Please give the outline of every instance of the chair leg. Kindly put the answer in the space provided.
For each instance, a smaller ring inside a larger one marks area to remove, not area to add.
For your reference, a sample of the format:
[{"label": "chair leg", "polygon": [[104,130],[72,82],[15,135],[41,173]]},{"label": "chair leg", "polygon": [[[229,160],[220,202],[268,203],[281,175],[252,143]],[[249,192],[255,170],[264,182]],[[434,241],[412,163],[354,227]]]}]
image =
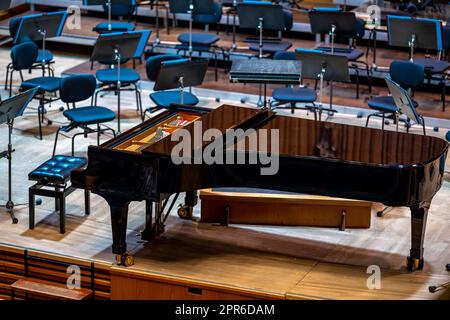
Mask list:
[{"label": "chair leg", "polygon": [[39,130],[39,139],[42,140],[42,128],[43,116],[43,112],[42,99],[38,108],[38,114]]},{"label": "chair leg", "polygon": [[295,103],[291,103],[290,106],[291,104],[291,114],[294,114],[295,112]]},{"label": "chair leg", "polygon": [[66,225],[65,221],[66,217],[66,210],[65,195],[64,191],[62,191],[59,197],[60,203],[60,209],[59,213],[60,217],[60,233],[63,234],[65,233],[66,229]]},{"label": "chair leg", "polygon": [[385,113],[382,113],[382,131],[384,131],[385,121]]},{"label": "chair leg", "polygon": [[33,187],[30,187],[29,190],[29,229],[34,229],[35,225],[35,198],[34,191]]},{"label": "chair leg", "polygon": [[365,127],[367,128],[369,123],[369,120],[372,115],[373,114],[370,114],[367,116],[366,123]]},{"label": "chair leg", "polygon": [[100,135],[101,133],[100,124],[97,124],[97,146],[100,145]]},{"label": "chair leg", "polygon": [[[59,212],[61,209],[60,203],[60,199],[57,197],[55,197],[55,212]],[[57,187],[55,187],[55,192],[60,193],[61,193],[61,189]]]},{"label": "chair leg", "polygon": [[13,96],[12,95],[12,86],[13,74],[14,70],[11,70],[10,74],[9,87],[9,97]]},{"label": "chair leg", "polygon": [[4,89],[6,90],[8,89],[8,85],[9,71],[11,67],[11,63],[10,62],[7,66],[6,71],[5,84]]},{"label": "chair leg", "polygon": [[52,157],[54,157],[56,153],[56,148],[58,140],[59,132],[60,134],[61,127],[59,127],[56,133],[55,138],[53,150]]},{"label": "chair leg", "polygon": [[88,190],[84,190],[85,206],[85,215],[90,215],[90,191]]}]

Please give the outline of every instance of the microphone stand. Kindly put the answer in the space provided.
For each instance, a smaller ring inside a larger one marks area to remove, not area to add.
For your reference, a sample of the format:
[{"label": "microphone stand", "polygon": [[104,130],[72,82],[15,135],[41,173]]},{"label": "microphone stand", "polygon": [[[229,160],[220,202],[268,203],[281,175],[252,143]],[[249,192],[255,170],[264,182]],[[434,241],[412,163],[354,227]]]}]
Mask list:
[{"label": "microphone stand", "polygon": [[192,56],[193,47],[192,42],[192,37],[193,21],[193,17],[194,5],[193,0],[190,0],[189,5],[188,13],[189,15],[189,50],[188,48],[189,54],[190,59]]},{"label": "microphone stand", "polygon": [[410,48],[410,62],[413,62],[414,50],[414,48],[416,40],[415,34],[411,34],[411,37],[409,42],[408,40],[408,44]]},{"label": "microphone stand", "polygon": [[322,112],[323,106],[323,86],[324,76],[326,72],[326,63],[322,63],[322,67],[321,71],[318,76],[318,77],[320,80],[320,86],[319,105],[319,121],[321,121]]},{"label": "microphone stand", "polygon": [[114,50],[114,59],[117,63],[117,81],[116,86],[117,86],[118,106],[118,134],[122,133],[121,132],[120,128],[121,118],[120,114],[122,113],[120,111],[121,107],[120,91],[121,87],[120,72],[121,59],[121,55],[119,50],[117,46]]},{"label": "microphone stand", "polygon": [[112,30],[112,21],[111,23],[112,18],[111,15],[112,17],[111,9],[112,11],[111,7],[112,5],[111,0],[108,0],[106,6],[107,4],[108,10],[108,25],[107,27],[109,32],[113,31]]},{"label": "microphone stand", "polygon": [[42,36],[42,58],[41,62],[42,70],[42,76],[45,77],[45,73],[46,55],[46,46],[45,48],[46,34],[47,32],[45,28],[43,28],[40,26],[38,26],[38,31]]},{"label": "microphone stand", "polygon": [[[264,20],[263,17],[259,17],[258,29],[259,31],[259,52],[258,59],[262,59],[263,57],[263,24]],[[257,103],[258,108],[263,106],[262,97],[262,84],[260,84],[259,87],[259,99]]]}]

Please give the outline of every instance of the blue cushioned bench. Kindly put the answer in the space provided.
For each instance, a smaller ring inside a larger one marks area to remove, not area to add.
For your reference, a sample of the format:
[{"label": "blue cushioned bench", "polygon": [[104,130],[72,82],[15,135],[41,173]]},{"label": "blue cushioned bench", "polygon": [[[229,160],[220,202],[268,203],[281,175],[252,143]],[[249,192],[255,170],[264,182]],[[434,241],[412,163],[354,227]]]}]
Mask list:
[{"label": "blue cushioned bench", "polygon": [[[34,185],[29,188],[29,228],[34,230],[35,222],[35,195],[55,198],[55,210],[59,212],[60,218],[60,233],[65,233],[65,198],[76,189],[69,184],[71,172],[77,169],[85,167],[88,161],[84,158],[60,155],[56,155],[29,173],[29,180],[36,181]],[[85,213],[87,216],[90,212],[90,194],[88,190],[85,190]]]}]

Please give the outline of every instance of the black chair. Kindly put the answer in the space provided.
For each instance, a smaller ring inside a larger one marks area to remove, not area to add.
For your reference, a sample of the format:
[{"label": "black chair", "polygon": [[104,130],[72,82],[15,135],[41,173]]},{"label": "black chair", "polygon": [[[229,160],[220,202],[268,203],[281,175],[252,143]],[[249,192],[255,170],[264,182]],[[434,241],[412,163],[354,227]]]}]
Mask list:
[{"label": "black chair", "polygon": [[[36,77],[31,79],[25,80],[21,71],[30,69],[35,62],[38,54],[38,46],[33,42],[25,42],[14,46],[11,50],[12,70],[10,73],[10,84],[12,81],[13,71],[18,71],[21,77],[22,82],[19,91],[25,91],[34,88],[39,87],[38,91],[34,98],[39,100],[38,112],[39,128],[39,137],[42,141],[42,123],[44,122],[45,104],[53,102],[59,99],[57,95],[60,85],[60,77],[48,76]],[[10,96],[12,93],[12,88],[10,88]]]},{"label": "black chair", "polygon": [[[143,121],[146,113],[152,113],[158,110],[162,109],[166,109],[170,108],[171,104],[177,103],[181,103],[180,98],[180,90],[166,90],[164,91],[156,91],[150,94],[150,99],[155,103],[156,107],[151,107],[146,109],[143,115]],[[146,65],[146,70],[147,76],[150,81],[156,81],[162,63],[171,61],[176,62],[178,59],[181,63],[187,61],[179,55],[167,54],[163,54],[161,55],[153,56],[148,59]],[[188,91],[184,91],[183,100],[184,98],[184,104],[189,105],[196,105],[199,103],[199,99],[193,94]]]},{"label": "black chair", "polygon": [[[82,135],[86,137],[91,133],[97,133],[97,144],[100,144],[100,135],[106,131],[111,131],[115,137],[115,131],[104,124],[115,119],[115,113],[108,108],[97,106],[87,106],[76,108],[75,103],[91,98],[96,90],[96,80],[94,76],[90,75],[73,75],[61,79],[60,92],[60,97],[63,102],[67,104],[67,109],[63,114],[70,122],[68,125],[60,127],[56,133],[53,151],[53,156],[55,156],[58,138],[60,131],[67,132],[80,127],[83,131],[72,136],[72,157],[74,154],[74,141],[76,136]],[[97,128],[91,128],[90,125],[95,125]]]},{"label": "black chair", "polygon": [[[44,67],[50,75],[54,76],[54,71],[52,67],[54,63],[54,58],[52,52],[48,50],[45,50],[45,62]],[[9,29],[10,37],[14,39],[20,24],[21,18],[19,17],[13,17],[9,22]],[[42,70],[42,62],[44,55],[44,51],[38,48],[38,55],[34,64],[29,70],[30,73],[32,69]],[[5,90],[8,90],[8,82],[10,87],[12,85],[9,81],[9,74],[14,71],[13,66],[12,68],[12,62],[7,65],[6,71],[5,84]]]},{"label": "black chair", "polygon": [[[128,22],[120,21],[111,21],[111,29],[108,25],[108,21],[97,24],[92,30],[99,34],[103,34],[117,32],[127,32],[135,30],[136,25],[131,23],[131,17],[135,12],[137,7],[136,0],[129,0],[127,4],[122,0],[117,3],[113,0],[111,2],[111,17],[119,18],[128,17]],[[104,1],[103,8],[106,13],[108,13],[107,1]]]},{"label": "black chair", "polygon": [[[407,61],[393,61],[390,66],[390,78],[404,89],[409,90],[411,94],[423,84],[424,78],[424,70],[423,66]],[[379,112],[368,115],[366,122],[366,127],[368,126],[370,117],[375,116],[382,117],[382,128],[384,131],[385,117],[393,117],[397,110],[394,99],[390,96],[380,96],[369,100],[367,106]],[[417,108],[418,104],[416,101],[412,100],[413,105]]]},{"label": "black chair", "polygon": [[[290,109],[292,114],[294,113],[295,109],[303,109],[315,112],[314,113],[314,118],[317,119],[316,107],[314,103],[317,99],[317,94],[315,90],[305,87],[287,87],[283,88],[278,88],[274,89],[272,93],[272,97],[274,100],[271,104],[271,109],[278,109],[282,106],[287,104]],[[274,60],[296,60],[296,52],[279,52],[274,55]],[[298,107],[297,104],[305,104],[305,107]],[[312,106],[308,106],[309,103]]]}]

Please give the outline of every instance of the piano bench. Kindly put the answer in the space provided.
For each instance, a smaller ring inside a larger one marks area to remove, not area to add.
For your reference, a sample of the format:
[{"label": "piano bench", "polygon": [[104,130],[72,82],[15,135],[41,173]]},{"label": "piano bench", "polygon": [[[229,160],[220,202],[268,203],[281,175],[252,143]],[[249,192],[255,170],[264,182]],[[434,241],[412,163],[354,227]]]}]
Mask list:
[{"label": "piano bench", "polygon": [[[66,205],[65,198],[76,189],[69,183],[71,172],[86,166],[87,162],[86,158],[75,157],[60,155],[56,155],[42,164],[36,169],[29,173],[29,180],[36,181],[34,185],[29,188],[29,228],[34,230],[35,222],[35,196],[51,197],[55,199],[55,210],[60,214],[60,233],[65,233],[65,223]],[[89,216],[90,210],[90,192],[85,189],[85,214]]]}]

